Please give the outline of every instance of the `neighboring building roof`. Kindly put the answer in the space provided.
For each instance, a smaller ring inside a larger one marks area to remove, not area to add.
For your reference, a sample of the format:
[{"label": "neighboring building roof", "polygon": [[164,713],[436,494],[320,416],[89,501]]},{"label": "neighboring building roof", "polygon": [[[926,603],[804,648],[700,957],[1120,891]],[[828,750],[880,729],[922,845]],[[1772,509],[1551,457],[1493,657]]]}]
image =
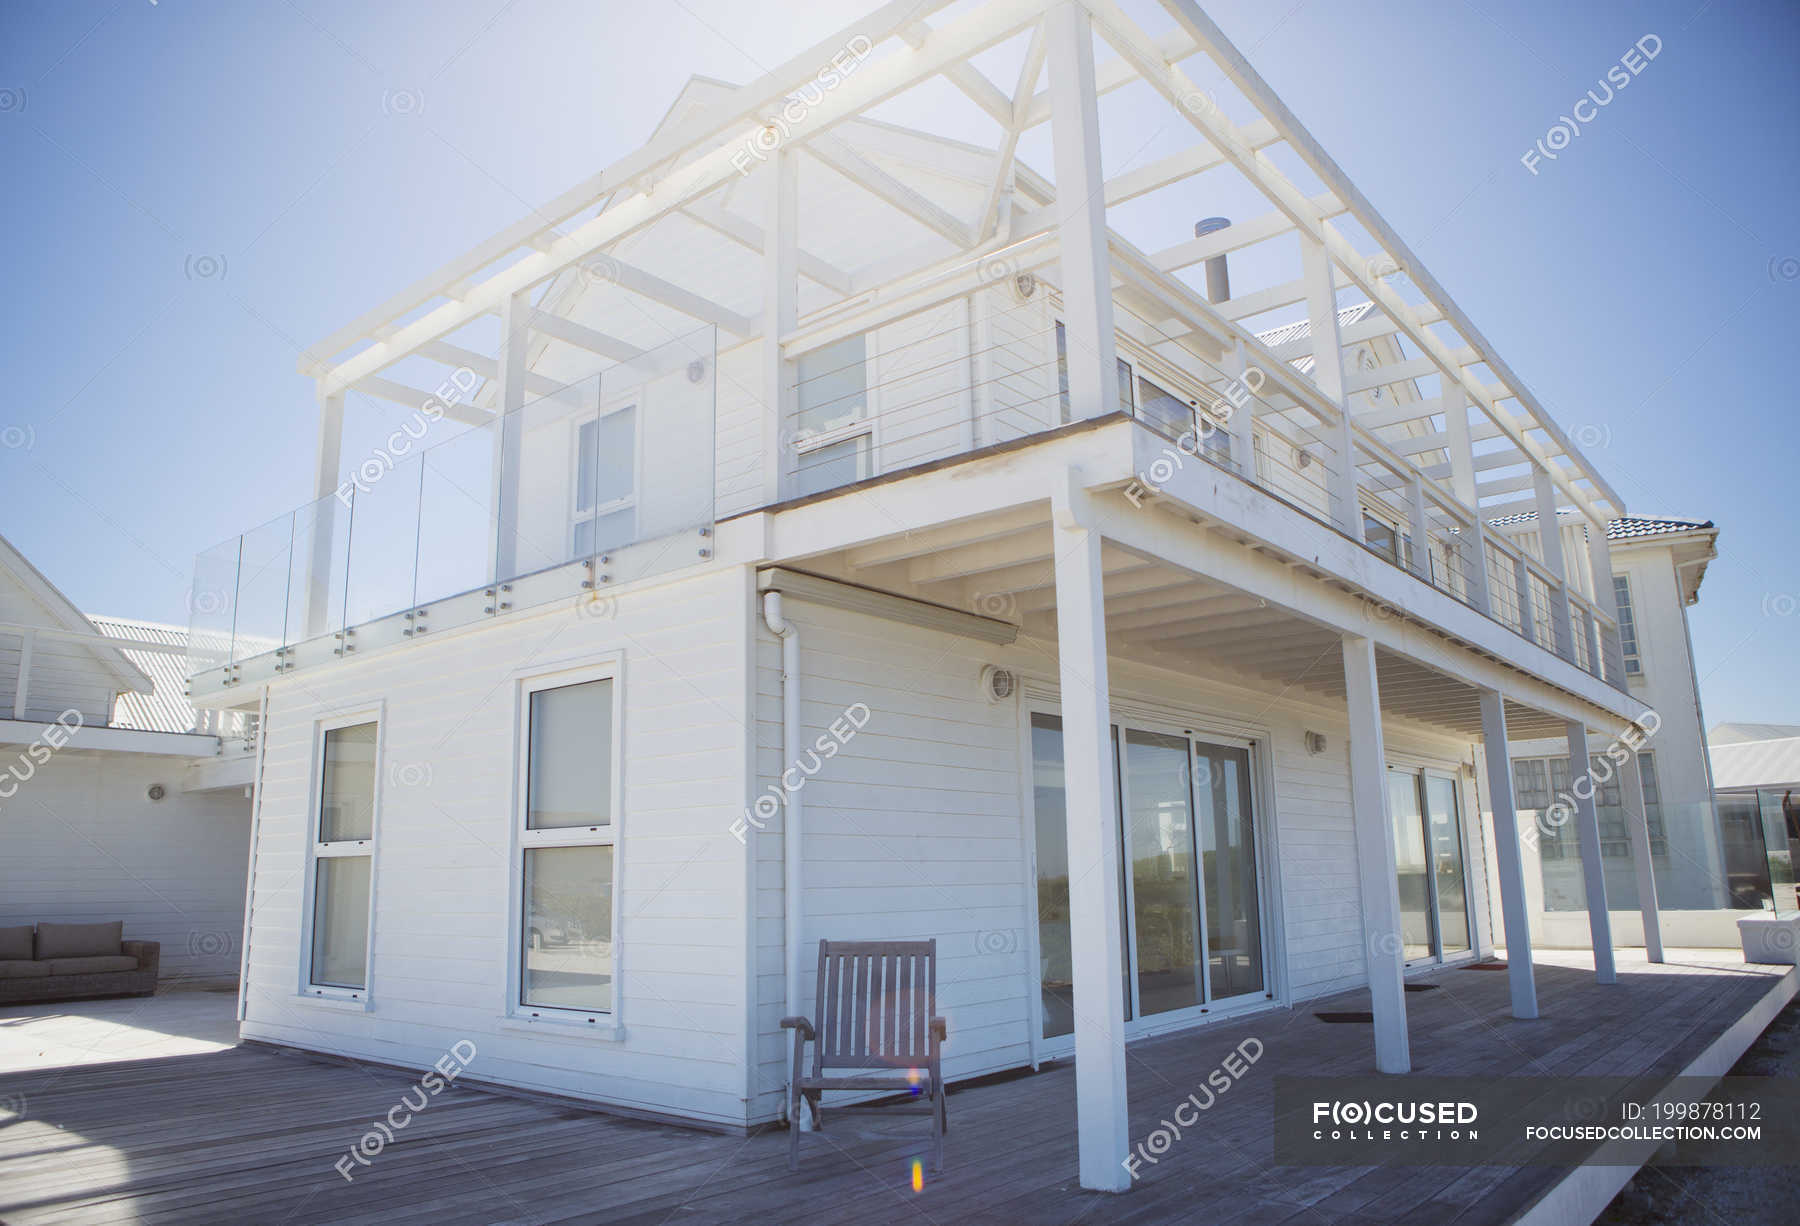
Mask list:
[{"label": "neighboring building roof", "polygon": [[[1634,540],[1663,535],[1676,535],[1694,531],[1717,530],[1714,522],[1668,517],[1627,516],[1609,521],[1607,527],[1607,541]],[[1501,527],[1537,523],[1537,511],[1527,511],[1493,518],[1487,521],[1491,526]],[[1568,509],[1559,509],[1559,518],[1577,516],[1580,512]]]},{"label": "neighboring building roof", "polygon": [[[133,651],[127,648],[121,653],[152,680],[153,688],[149,693],[121,693],[115,701],[110,721],[113,726],[148,731],[187,733],[196,729],[195,711],[186,698],[185,657],[165,652]],[[87,618],[102,635],[123,640],[185,646],[189,636],[185,628],[135,620],[94,615]]]},{"label": "neighboring building roof", "polygon": [[[1293,341],[1310,338],[1310,319],[1304,319],[1256,334],[1257,339],[1270,348]],[[1340,329],[1360,321],[1374,311],[1374,305],[1370,300],[1348,306],[1338,310],[1338,324]],[[1310,374],[1314,365],[1314,357],[1309,353],[1293,360],[1291,364],[1302,373]]]},{"label": "neighboring building roof", "polygon": [[1800,735],[1780,738],[1749,741],[1710,746],[1709,750],[1715,790],[1723,790],[1800,785]]},{"label": "neighboring building roof", "polygon": [[1714,746],[1764,740],[1800,737],[1800,725],[1757,723],[1722,723],[1709,730],[1707,737],[1709,744]]},{"label": "neighboring building roof", "polygon": [[[0,534],[0,570],[11,573],[33,601],[47,613],[47,619],[40,624],[48,628],[90,634],[101,633],[84,614],[5,537]],[[151,677],[124,656],[101,647],[88,646],[94,657],[117,681],[121,691],[141,690],[152,685]]]}]

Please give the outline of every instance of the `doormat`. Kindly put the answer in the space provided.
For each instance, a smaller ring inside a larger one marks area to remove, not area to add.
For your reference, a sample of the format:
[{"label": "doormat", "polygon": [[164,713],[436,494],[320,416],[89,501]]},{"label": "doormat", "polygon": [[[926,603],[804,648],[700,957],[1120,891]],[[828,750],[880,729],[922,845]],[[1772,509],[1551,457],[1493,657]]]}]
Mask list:
[{"label": "doormat", "polygon": [[1315,1013],[1315,1017],[1323,1022],[1335,1024],[1352,1023],[1373,1023],[1372,1011],[1321,1011]]},{"label": "doormat", "polygon": [[1460,969],[1467,971],[1496,971],[1508,969],[1508,964],[1504,961],[1485,961],[1466,965]]},{"label": "doormat", "polygon": [[1404,985],[1405,992],[1426,992],[1438,989],[1440,985],[1434,984],[1421,984],[1409,983]]}]

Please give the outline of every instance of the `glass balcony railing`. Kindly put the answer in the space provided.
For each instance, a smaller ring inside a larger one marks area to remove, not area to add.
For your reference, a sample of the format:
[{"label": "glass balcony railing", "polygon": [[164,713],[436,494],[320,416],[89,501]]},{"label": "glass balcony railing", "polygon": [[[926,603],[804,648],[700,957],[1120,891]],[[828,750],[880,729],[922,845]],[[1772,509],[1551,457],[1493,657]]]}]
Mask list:
[{"label": "glass balcony railing", "polygon": [[193,575],[188,672],[198,686],[234,685],[558,600],[591,601],[608,587],[694,563],[709,553],[714,517],[716,339],[708,327],[402,458],[379,454],[355,463],[339,490],[199,554]]}]

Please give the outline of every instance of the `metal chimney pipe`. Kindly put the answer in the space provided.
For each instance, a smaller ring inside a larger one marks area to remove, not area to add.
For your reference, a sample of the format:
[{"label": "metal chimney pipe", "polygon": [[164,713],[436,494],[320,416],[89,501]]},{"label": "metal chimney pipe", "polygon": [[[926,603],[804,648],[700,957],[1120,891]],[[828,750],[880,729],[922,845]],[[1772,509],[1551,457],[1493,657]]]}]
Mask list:
[{"label": "metal chimney pipe", "polygon": [[[1209,300],[1216,305],[1226,302],[1230,297],[1230,288],[1227,255],[1221,254],[1210,258],[1205,263],[1206,289]],[[1200,238],[1227,228],[1231,225],[1230,219],[1223,217],[1209,217],[1197,222],[1194,229],[1195,237]]]}]

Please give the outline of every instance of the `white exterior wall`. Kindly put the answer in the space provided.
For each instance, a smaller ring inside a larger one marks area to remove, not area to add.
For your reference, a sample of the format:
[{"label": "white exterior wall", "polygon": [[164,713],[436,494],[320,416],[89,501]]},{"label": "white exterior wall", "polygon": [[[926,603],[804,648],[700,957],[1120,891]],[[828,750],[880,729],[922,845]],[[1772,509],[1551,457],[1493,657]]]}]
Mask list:
[{"label": "white exterior wall", "polygon": [[[49,759],[0,803],[0,827],[5,830],[4,854],[0,854],[0,926],[53,922],[123,922],[125,938],[161,942],[161,979],[235,977],[238,969],[251,804],[240,792],[185,793],[179,789],[188,764],[180,757],[66,749]],[[1,749],[0,768],[27,769],[13,758],[23,747]],[[162,801],[150,801],[147,789],[160,782],[166,790]]]},{"label": "white exterior wall", "polygon": [[[729,830],[742,805],[746,753],[748,573],[740,569],[669,582],[618,597],[607,616],[581,616],[565,603],[276,681],[270,690],[244,1036],[423,1069],[461,1038],[480,1050],[468,1076],[727,1125],[744,1119],[745,851]],[[514,956],[509,888],[515,870],[517,679],[581,665],[621,652],[623,810],[619,817],[620,924],[615,936],[618,1040],[507,1024],[507,961]],[[367,1012],[297,996],[310,919],[302,913],[311,826],[316,721],[380,707],[382,721]]]},{"label": "white exterior wall", "polygon": [[[1034,694],[1055,693],[1054,658],[1030,645],[994,646],[875,617],[788,600],[782,613],[802,634],[803,740],[809,744],[856,702],[870,708],[867,723],[802,789],[806,835],[802,1014],[813,1015],[818,939],[939,939],[939,1011],[947,1018],[946,1074],[954,1079],[1028,1064],[1032,1058],[1032,1000],[1038,985],[1029,958],[1037,923],[1029,858],[1033,827],[1027,739],[1028,697],[992,705],[979,688],[983,663],[1013,668]],[[1264,942],[1277,952],[1271,983],[1280,1002],[1299,1002],[1366,983],[1366,950],[1348,796],[1347,728],[1342,710],[1265,690],[1224,685],[1115,660],[1111,683],[1117,712],[1256,740],[1263,859],[1270,912]],[[789,1008],[782,996],[782,814],[755,837],[757,980],[753,1121],[776,1118],[791,1056],[791,1036],[777,1025]],[[1493,944],[1485,866],[1490,839],[1478,826],[1468,743],[1395,725],[1384,734],[1395,766],[1428,766],[1456,773],[1461,789],[1475,944],[1488,951]],[[781,769],[780,646],[773,636],[759,629],[757,648],[757,793],[771,787]],[[1303,748],[1306,729],[1326,732],[1328,748],[1315,758]]]}]

